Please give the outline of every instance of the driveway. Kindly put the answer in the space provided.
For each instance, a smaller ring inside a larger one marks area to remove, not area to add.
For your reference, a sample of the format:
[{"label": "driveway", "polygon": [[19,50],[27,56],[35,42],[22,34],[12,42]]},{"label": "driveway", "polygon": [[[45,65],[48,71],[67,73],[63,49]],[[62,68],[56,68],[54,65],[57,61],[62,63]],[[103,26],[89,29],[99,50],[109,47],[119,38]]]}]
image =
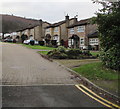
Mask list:
[{"label": "driveway", "polygon": [[77,82],[75,80],[71,79],[71,75],[72,76],[69,71],[66,70],[58,64],[56,63],[51,62],[43,58],[37,53],[35,51],[22,46],[23,45],[11,44],[3,44],[2,54],[3,58],[2,68],[3,72],[2,75],[2,79],[3,85],[28,85],[53,84],[77,84]]},{"label": "driveway", "polygon": [[40,107],[36,109],[43,109],[43,107],[95,107],[105,107],[100,103],[88,96],[77,88],[76,89],[75,85],[78,84],[77,79],[72,79],[71,77],[71,73],[57,63],[51,62],[43,58],[37,53],[36,54],[35,50],[29,49],[21,45],[15,44],[10,44],[4,43],[2,49],[2,105],[3,109],[15,109],[18,107],[21,109],[21,107],[28,107],[23,109],[32,109],[30,108],[33,107]]}]

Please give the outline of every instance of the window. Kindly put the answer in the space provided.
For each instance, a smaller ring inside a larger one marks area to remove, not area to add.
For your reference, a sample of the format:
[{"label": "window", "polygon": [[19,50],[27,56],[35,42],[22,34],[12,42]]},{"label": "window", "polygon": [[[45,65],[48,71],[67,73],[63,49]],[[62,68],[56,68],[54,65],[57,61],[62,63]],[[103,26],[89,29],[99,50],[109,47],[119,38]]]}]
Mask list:
[{"label": "window", "polygon": [[70,34],[74,34],[74,28],[71,28],[70,30]]},{"label": "window", "polygon": [[50,32],[50,29],[46,29],[46,32]]},{"label": "window", "polygon": [[98,45],[98,39],[93,38],[95,39],[90,39],[89,42],[90,45]]},{"label": "window", "polygon": [[83,45],[84,45],[84,38],[81,38],[80,40],[80,44]]},{"label": "window", "polygon": [[54,30],[54,32],[58,32],[58,27],[55,27]]},{"label": "window", "polygon": [[77,28],[77,32],[85,32],[85,26],[78,26]]}]

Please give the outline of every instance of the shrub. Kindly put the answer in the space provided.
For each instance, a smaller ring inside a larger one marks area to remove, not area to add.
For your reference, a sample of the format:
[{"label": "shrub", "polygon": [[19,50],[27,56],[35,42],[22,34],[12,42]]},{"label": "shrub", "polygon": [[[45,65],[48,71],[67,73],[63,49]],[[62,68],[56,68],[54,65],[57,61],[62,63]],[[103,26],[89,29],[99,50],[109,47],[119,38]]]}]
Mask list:
[{"label": "shrub", "polygon": [[85,58],[89,58],[90,55],[91,57],[90,52],[86,51],[82,52],[81,50],[77,49],[71,49],[67,50],[62,46],[61,46],[56,49],[52,51],[49,51],[47,55],[52,58],[57,59],[55,58],[60,59],[78,59]]},{"label": "shrub", "polygon": [[119,47],[119,45],[116,45],[114,46],[105,52],[102,52],[100,55],[100,57],[104,65],[107,67],[115,70],[119,70],[120,72],[120,49],[118,49]]},{"label": "shrub", "polygon": [[68,49],[70,50],[66,51],[66,53],[69,59],[78,59],[82,58],[82,51],[78,49]]},{"label": "shrub", "polygon": [[70,55],[76,55],[77,56],[82,53],[82,51],[75,49],[71,49],[67,51],[67,54]]},{"label": "shrub", "polygon": [[63,38],[60,42],[60,45],[63,46],[64,46],[64,42]]},{"label": "shrub", "polygon": [[67,57],[67,55],[65,53],[61,52],[56,49],[55,50],[48,52],[48,54],[47,55],[52,58],[57,59],[66,59]]},{"label": "shrub", "polygon": [[44,41],[39,41],[39,45],[44,46],[45,42],[44,44]]},{"label": "shrub", "polygon": [[82,54],[86,56],[91,56],[93,55],[89,52],[91,51],[85,50],[87,51],[83,51]]},{"label": "shrub", "polygon": [[120,70],[120,24],[119,26],[120,22],[120,1],[113,2],[107,1],[100,2],[102,1],[98,2],[101,3],[103,6],[103,8],[99,10],[100,11],[96,13],[97,15],[97,17],[93,20],[98,26],[99,36],[100,42],[100,46],[103,51],[102,55],[101,56],[102,61],[105,66],[109,68],[111,68],[115,70]]},{"label": "shrub", "polygon": [[67,52],[66,51],[65,47],[61,46],[60,45],[57,49],[59,52],[63,53]]},{"label": "shrub", "polygon": [[51,40],[51,44],[54,46],[57,46],[57,41],[55,40]]}]

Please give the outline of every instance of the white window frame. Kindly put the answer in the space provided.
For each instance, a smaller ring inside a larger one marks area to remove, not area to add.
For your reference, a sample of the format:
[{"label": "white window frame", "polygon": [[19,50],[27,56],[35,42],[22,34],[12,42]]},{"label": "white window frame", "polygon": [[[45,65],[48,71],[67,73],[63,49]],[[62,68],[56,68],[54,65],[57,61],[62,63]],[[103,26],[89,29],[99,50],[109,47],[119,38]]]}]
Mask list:
[{"label": "white window frame", "polygon": [[74,34],[74,28],[70,28],[69,32],[70,30],[70,34]]},{"label": "white window frame", "polygon": [[99,41],[97,38],[93,38],[95,39],[90,39],[89,42],[90,45],[98,45]]},{"label": "white window frame", "polygon": [[58,32],[58,27],[55,27],[54,30],[54,32]]},{"label": "white window frame", "polygon": [[84,45],[85,39],[84,38],[80,38],[80,45]]},{"label": "white window frame", "polygon": [[85,32],[85,26],[78,26],[77,28],[77,32]]}]

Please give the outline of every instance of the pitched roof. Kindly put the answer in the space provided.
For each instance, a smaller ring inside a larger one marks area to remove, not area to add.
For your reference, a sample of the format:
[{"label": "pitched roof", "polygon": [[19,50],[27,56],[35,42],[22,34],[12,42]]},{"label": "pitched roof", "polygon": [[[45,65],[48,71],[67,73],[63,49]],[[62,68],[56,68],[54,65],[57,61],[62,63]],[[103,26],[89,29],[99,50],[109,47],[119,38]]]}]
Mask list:
[{"label": "pitched roof", "polygon": [[48,28],[56,27],[60,25],[61,25],[66,22],[65,20],[63,21],[61,21],[57,23],[51,24],[52,25],[45,27]]},{"label": "pitched roof", "polygon": [[96,31],[92,33],[87,35],[89,39],[90,38],[94,38],[98,37],[98,31]]},{"label": "pitched roof", "polygon": [[[46,27],[47,28],[53,28],[61,25],[67,22],[65,21],[67,20],[65,20],[52,24],[51,25]],[[71,20],[76,19],[74,18],[70,18],[72,19],[68,19]]]},{"label": "pitched roof", "polygon": [[[38,24],[29,26],[26,28],[20,29],[15,32],[18,32],[23,31],[29,29],[31,29],[40,25],[39,22]],[[51,24],[45,21],[41,22],[44,23],[46,23],[50,25]]]},{"label": "pitched roof", "polygon": [[68,26],[68,28],[72,28],[78,26],[89,24],[90,20],[90,18],[88,19],[81,20],[76,23],[72,25]]}]

